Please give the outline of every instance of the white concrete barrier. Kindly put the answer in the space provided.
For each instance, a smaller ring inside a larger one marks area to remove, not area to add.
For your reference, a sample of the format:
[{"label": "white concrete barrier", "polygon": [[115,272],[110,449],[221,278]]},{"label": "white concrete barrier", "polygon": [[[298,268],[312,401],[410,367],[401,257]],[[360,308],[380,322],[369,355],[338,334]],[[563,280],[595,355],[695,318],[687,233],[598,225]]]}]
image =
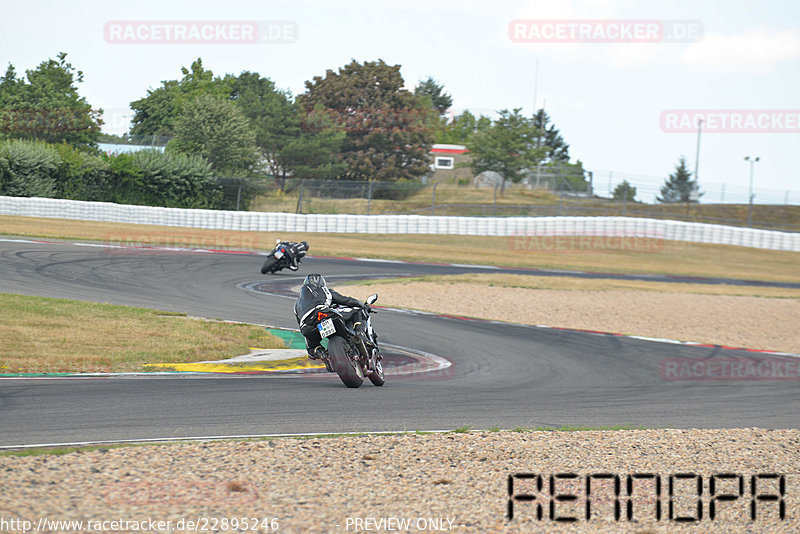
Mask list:
[{"label": "white concrete barrier", "polygon": [[298,214],[202,210],[125,205],[57,199],[0,196],[0,214],[199,228],[272,232],[310,232],[392,234],[437,234],[491,236],[593,236],[638,237],[800,252],[800,233],[765,230],[669,220],[621,217],[474,217],[394,215]]}]

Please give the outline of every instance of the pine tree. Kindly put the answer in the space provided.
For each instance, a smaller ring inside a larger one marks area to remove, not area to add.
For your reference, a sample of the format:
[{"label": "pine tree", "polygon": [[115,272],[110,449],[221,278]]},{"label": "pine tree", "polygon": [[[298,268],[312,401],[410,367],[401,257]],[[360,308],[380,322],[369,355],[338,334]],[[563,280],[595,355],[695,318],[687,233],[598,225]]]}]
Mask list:
[{"label": "pine tree", "polygon": [[627,180],[623,180],[620,184],[617,185],[612,194],[613,200],[618,201],[635,201],[635,197],[637,193],[636,187],[632,186]]},{"label": "pine tree", "polygon": [[692,174],[686,166],[686,161],[685,157],[681,156],[673,174],[665,181],[665,185],[660,190],[661,196],[657,198],[658,202],[665,203],[690,202],[697,202],[702,194],[699,190],[696,180],[691,180]]},{"label": "pine tree", "polygon": [[548,148],[544,158],[553,161],[562,161],[566,162],[570,159],[568,150],[569,146],[564,140],[559,131],[551,121],[550,117],[543,109],[539,109],[532,119],[532,125],[537,131],[535,138],[535,144],[536,148]]},{"label": "pine tree", "polygon": [[452,105],[452,98],[450,94],[444,92],[444,87],[437,82],[434,78],[429,77],[425,80],[420,82],[413,92],[417,96],[424,96],[430,98],[432,106],[440,115],[444,115]]}]

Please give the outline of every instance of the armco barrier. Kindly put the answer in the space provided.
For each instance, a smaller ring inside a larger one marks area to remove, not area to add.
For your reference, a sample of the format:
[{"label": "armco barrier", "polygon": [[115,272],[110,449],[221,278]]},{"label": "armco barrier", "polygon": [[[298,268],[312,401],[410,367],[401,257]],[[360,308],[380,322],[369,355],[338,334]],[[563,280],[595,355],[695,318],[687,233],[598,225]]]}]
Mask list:
[{"label": "armco barrier", "polygon": [[395,215],[300,214],[201,210],[125,205],[57,199],[13,197],[0,196],[0,215],[12,215],[229,230],[276,232],[310,232],[400,234],[438,234],[492,236],[620,236],[742,246],[756,248],[800,252],[800,233],[796,233],[667,220],[619,217],[471,217]]}]

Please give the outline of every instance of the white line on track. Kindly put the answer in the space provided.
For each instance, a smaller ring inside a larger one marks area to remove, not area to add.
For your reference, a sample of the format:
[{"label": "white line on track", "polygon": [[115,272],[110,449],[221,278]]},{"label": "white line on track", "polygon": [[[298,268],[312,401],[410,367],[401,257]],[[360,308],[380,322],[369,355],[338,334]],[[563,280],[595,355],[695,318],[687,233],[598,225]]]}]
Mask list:
[{"label": "white line on track", "polygon": [[0,450],[64,447],[81,447],[97,445],[131,444],[148,443],[166,443],[188,441],[206,441],[252,439],[311,437],[317,436],[321,437],[342,435],[346,436],[371,435],[415,434],[419,432],[430,433],[446,433],[453,432],[453,429],[440,429],[438,430],[410,431],[406,430],[396,431],[389,430],[379,431],[333,432],[296,433],[274,434],[230,435],[191,436],[179,437],[146,438],[140,439],[71,442],[10,445],[0,445]]}]

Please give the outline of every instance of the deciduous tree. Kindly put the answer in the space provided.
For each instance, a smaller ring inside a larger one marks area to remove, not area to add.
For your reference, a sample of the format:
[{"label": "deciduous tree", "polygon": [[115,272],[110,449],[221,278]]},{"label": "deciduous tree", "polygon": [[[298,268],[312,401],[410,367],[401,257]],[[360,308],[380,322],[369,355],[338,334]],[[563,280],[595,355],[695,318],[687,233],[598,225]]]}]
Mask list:
[{"label": "deciduous tree", "polygon": [[296,97],[303,115],[304,124],[317,124],[328,120],[346,133],[337,159],[346,167],[337,177],[344,179],[392,181],[417,178],[429,171],[429,153],[433,139],[432,133],[438,119],[433,109],[403,87],[404,83],[399,65],[389,66],[382,60],[360,63],[354,60],[337,71],[328,70],[324,77],[318,75],[306,83],[306,92]]},{"label": "deciduous tree", "polygon": [[204,68],[202,62],[202,58],[198,58],[191,65],[189,69],[181,67],[182,78],[178,80],[165,80],[160,87],[148,90],[146,96],[129,104],[134,113],[131,123],[130,135],[135,136],[146,136],[171,137],[175,135],[177,122],[187,104],[200,95],[207,95],[225,98],[230,97],[233,80],[231,76],[215,77],[212,71]]},{"label": "deciduous tree", "polygon": [[51,143],[64,142],[75,146],[88,147],[95,146],[102,126],[102,110],[93,110],[85,98],[79,95],[76,84],[83,82],[83,72],[75,69],[66,59],[67,54],[61,51],[56,58],[44,61],[35,69],[26,71],[26,79],[17,78],[13,65],[9,65],[4,76],[0,80],[0,138],[40,140]]},{"label": "deciduous tree", "polygon": [[546,147],[537,147],[537,131],[531,120],[520,114],[521,108],[517,108],[512,111],[505,110],[499,111],[499,116],[488,129],[476,133],[467,145],[471,155],[470,165],[476,174],[486,171],[495,171],[503,177],[501,187],[502,192],[506,181],[519,182],[546,154]]},{"label": "deciduous tree", "polygon": [[243,176],[251,172],[258,159],[258,152],[255,144],[256,136],[243,112],[231,101],[223,97],[201,94],[185,105],[183,112],[176,122],[175,129],[176,136],[166,148],[171,151],[202,156],[209,162],[216,173],[221,176]]}]

